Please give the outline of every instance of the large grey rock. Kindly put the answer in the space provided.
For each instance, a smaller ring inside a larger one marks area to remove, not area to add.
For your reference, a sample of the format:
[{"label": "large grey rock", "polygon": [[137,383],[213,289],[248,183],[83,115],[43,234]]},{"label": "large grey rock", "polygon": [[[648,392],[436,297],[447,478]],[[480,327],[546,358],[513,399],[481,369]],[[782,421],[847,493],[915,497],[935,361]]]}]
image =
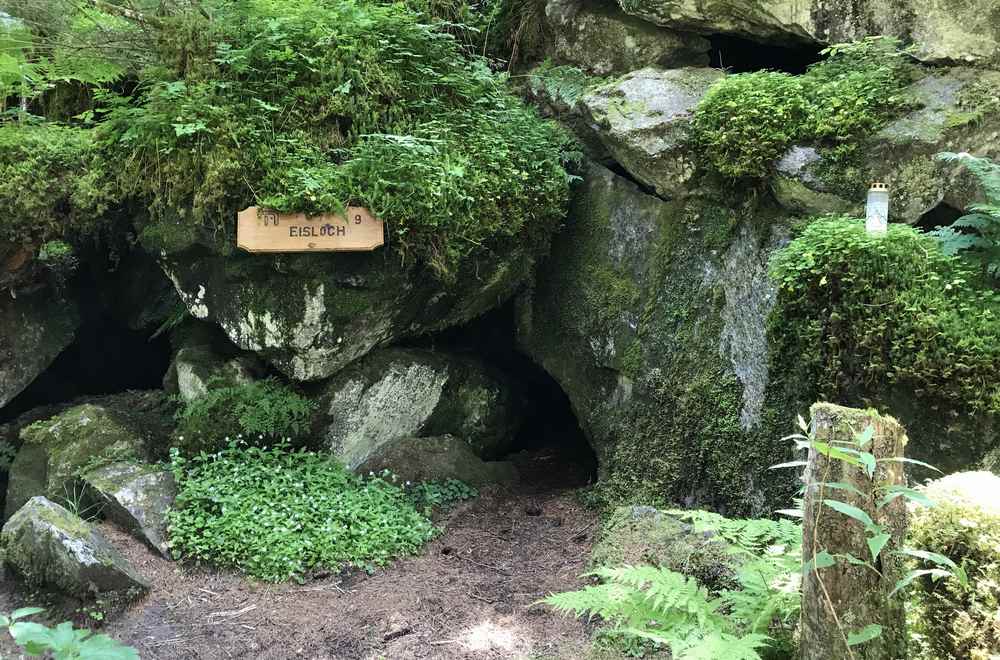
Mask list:
[{"label": "large grey rock", "polygon": [[405,437],[451,434],[462,438],[478,456],[493,458],[505,453],[520,424],[521,402],[509,384],[474,359],[424,350],[384,349],[373,353],[338,374],[324,385],[318,397],[317,429],[324,442],[348,467],[356,468],[383,445]]},{"label": "large grey rock", "polygon": [[517,481],[518,475],[514,465],[506,461],[485,461],[474,453],[466,441],[449,435],[443,436],[401,438],[380,447],[359,466],[358,471],[362,473],[390,471],[400,479],[414,483],[456,479],[476,487],[494,483],[509,483]]},{"label": "large grey rock", "polygon": [[707,66],[710,42],[696,35],[666,30],[623,13],[617,7],[580,0],[549,0],[545,5],[546,17],[555,37],[551,47],[551,55],[555,61],[576,66],[590,74],[603,76],[615,73],[619,74],[649,66],[672,68],[682,66]]},{"label": "large grey rock", "polygon": [[163,258],[162,265],[193,317],[218,324],[233,343],[242,349],[256,352],[291,378],[302,381],[318,380],[329,376],[376,347],[466,322],[505,302],[525,280],[544,240],[538,243],[522,236],[466,262],[450,284],[413,264],[401,265],[398,255],[389,249],[368,253],[221,256],[193,251],[174,253]]},{"label": "large grey rock", "polygon": [[252,354],[226,358],[209,347],[200,346],[182,348],[177,352],[169,369],[165,389],[176,392],[182,401],[188,402],[203,395],[212,388],[237,386],[247,384],[261,377],[265,371]]},{"label": "large grey rock", "polygon": [[167,514],[176,497],[176,485],[172,473],[160,466],[128,462],[120,462],[107,465],[88,472],[83,476],[83,480],[101,504],[101,511],[105,517],[130,532],[165,557],[169,557],[169,546],[167,538]]},{"label": "large grey rock", "polygon": [[171,336],[172,344],[175,350],[174,357],[164,378],[164,388],[168,393],[178,395],[181,400],[187,402],[205,394],[211,388],[245,385],[266,375],[266,368],[255,354],[238,350],[215,325],[191,320],[175,329]]},{"label": "large grey rock", "polygon": [[772,192],[779,203],[791,211],[805,215],[844,214],[863,215],[863,205],[857,199],[852,202],[833,192],[829,188],[815,172],[823,159],[814,147],[793,146],[776,165],[776,172],[771,185]]},{"label": "large grey rock", "polygon": [[684,140],[692,112],[711,85],[723,77],[722,71],[706,68],[687,68],[670,70],[648,67],[631,73],[615,81],[597,88],[582,98],[580,104],[593,129],[617,162],[641,182],[653,188],[660,196],[671,197],[683,194],[694,171],[694,160],[685,148]]},{"label": "large grey rock", "polygon": [[57,356],[72,342],[79,323],[79,316],[75,302],[54,295],[45,288],[34,293],[13,298],[6,292],[0,295],[0,410],[4,407],[48,367]]},{"label": "large grey rock", "polygon": [[916,56],[925,61],[988,64],[1000,58],[1000,10],[993,0],[965,0],[958,2],[943,0],[860,0],[849,5],[828,0],[727,0],[723,2],[705,2],[701,0],[618,0],[623,11],[660,26],[706,34],[727,33],[742,35],[760,41],[789,43],[811,41],[827,44],[858,40],[868,36],[887,35],[914,42]]},{"label": "large grey rock", "polygon": [[766,468],[787,459],[788,445],[780,440],[790,430],[796,407],[772,400],[771,387],[776,375],[769,370],[766,323],[776,295],[766,276],[768,256],[782,243],[789,220],[774,208],[765,208],[767,223],[744,222],[729,198],[699,191],[669,202],[644,193],[635,185],[600,166],[591,165],[576,192],[566,230],[555,241],[550,259],[539,269],[535,286],[518,301],[518,342],[563,388],[598,458],[600,474],[611,496],[631,501],[656,498],[726,509],[741,515],[765,515],[792,496],[796,485]]},{"label": "large grey rock", "polygon": [[39,496],[31,499],[8,520],[0,533],[0,545],[3,549],[6,564],[32,586],[54,588],[74,597],[99,596],[112,596],[117,599],[131,600],[149,590],[150,585],[109,542],[99,531],[61,506]]},{"label": "large grey rock", "polygon": [[22,444],[11,466],[5,508],[7,518],[33,497],[42,495],[56,502],[79,501],[83,491],[78,481],[84,470],[99,464],[127,459],[142,459],[150,454],[151,446],[161,443],[163,437],[135,420],[141,413],[138,398],[132,396],[124,405],[135,404],[134,411],[120,411],[111,406],[88,403],[69,408],[51,419],[36,422],[19,431]]}]

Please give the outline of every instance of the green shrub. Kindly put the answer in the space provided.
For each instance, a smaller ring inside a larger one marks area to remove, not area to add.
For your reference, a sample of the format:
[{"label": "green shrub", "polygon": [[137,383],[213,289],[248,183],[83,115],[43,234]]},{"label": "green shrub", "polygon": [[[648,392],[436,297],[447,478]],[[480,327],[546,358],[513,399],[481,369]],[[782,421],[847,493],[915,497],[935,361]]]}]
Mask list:
[{"label": "green shrub", "polygon": [[349,472],[329,454],[290,450],[285,446],[263,448],[234,444],[216,454],[185,459],[174,449],[171,463],[178,485],[178,498],[169,516],[170,549],[178,558],[203,560],[220,566],[238,569],[262,580],[277,581],[304,577],[313,569],[338,570],[346,565],[370,570],[402,555],[414,553],[437,532],[429,520],[419,513],[404,490],[378,477],[364,479]]},{"label": "green shrub", "polygon": [[[413,484],[407,482],[406,487],[408,496],[418,510],[423,512],[425,516],[430,516],[432,511],[436,508],[449,506],[457,502],[469,500],[478,496],[478,491],[461,480],[452,479],[437,481],[430,481]],[[383,474],[382,478],[388,475]]]},{"label": "green shrub", "polygon": [[796,142],[808,142],[830,147],[862,138],[884,124],[907,104],[902,92],[909,79],[909,68],[895,40],[875,38],[828,48],[826,60],[812,67],[802,76],[766,71],[728,76],[714,84],[696,109],[693,120],[693,140],[713,169],[728,177],[764,178],[772,173],[775,162]]},{"label": "green shrub", "polygon": [[85,129],[45,125],[0,123],[0,218],[0,243],[30,244],[94,233],[99,229],[113,196],[113,186],[97,164],[91,132]]},{"label": "green shrub", "polygon": [[929,647],[929,657],[939,660],[988,660],[1000,654],[1000,504],[997,499],[1000,488],[1000,477],[988,472],[956,473],[932,482],[922,489],[936,504],[932,507],[913,510],[910,537],[915,544],[946,556],[965,569],[969,577],[968,585],[964,586],[954,580],[921,579],[914,593],[918,608],[917,629]]},{"label": "green shrub", "polygon": [[311,414],[316,405],[277,380],[263,380],[241,385],[209,388],[207,392],[184,405],[177,413],[178,422],[175,446],[188,455],[203,451],[214,451],[228,445],[231,440],[243,439],[252,444],[263,444],[300,438],[309,431]]},{"label": "green shrub", "polygon": [[885,237],[870,236],[861,221],[844,218],[829,218],[812,222],[799,237],[773,256],[769,271],[779,290],[777,304],[770,321],[774,355],[795,356],[801,375],[801,391],[805,399],[837,401],[849,405],[868,405],[899,383],[923,400],[960,409],[993,413],[1000,411],[1000,294],[984,284],[975,270],[957,258],[943,254],[937,240],[908,226],[891,225]]}]

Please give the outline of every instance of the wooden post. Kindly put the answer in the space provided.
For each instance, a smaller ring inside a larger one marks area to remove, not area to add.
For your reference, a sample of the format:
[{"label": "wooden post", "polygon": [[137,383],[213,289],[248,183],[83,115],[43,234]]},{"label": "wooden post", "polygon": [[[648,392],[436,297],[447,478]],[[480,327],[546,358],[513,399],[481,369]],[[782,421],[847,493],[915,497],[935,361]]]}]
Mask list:
[{"label": "wooden post", "polygon": [[[905,479],[901,462],[879,462],[872,480],[864,470],[810,449],[805,474],[806,487],[804,503],[803,556],[806,562],[823,551],[838,556],[833,565],[808,571],[803,575],[801,649],[802,660],[899,660],[906,657],[906,635],[903,602],[899,595],[888,597],[902,573],[902,559],[892,551],[902,548],[907,524],[904,498],[898,497],[880,510],[877,505],[882,495],[877,489],[892,484],[904,485]],[[902,456],[907,439],[903,428],[894,418],[881,416],[876,412],[853,409],[819,402],[811,410],[813,440],[837,446],[856,448],[855,437],[870,426],[874,429],[873,441],[864,448],[878,459]],[[822,500],[837,500],[862,510],[891,536],[875,562],[867,541],[865,524],[824,504]],[[845,639],[871,624],[881,625],[882,633],[872,640],[849,647]],[[872,565],[854,565],[842,557],[848,554]],[[839,483],[855,488],[831,488],[822,484]]]}]

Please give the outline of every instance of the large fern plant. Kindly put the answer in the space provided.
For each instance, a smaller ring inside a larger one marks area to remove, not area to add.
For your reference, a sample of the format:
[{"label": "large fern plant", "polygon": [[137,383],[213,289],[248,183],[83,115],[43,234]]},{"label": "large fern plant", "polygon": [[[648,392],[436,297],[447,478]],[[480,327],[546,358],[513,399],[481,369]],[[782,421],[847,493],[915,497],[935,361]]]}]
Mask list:
[{"label": "large fern plant", "polygon": [[615,626],[615,632],[653,642],[669,649],[673,657],[682,660],[718,659],[758,660],[764,647],[788,649],[800,606],[801,526],[786,521],[754,520],[731,520],[708,512],[694,511],[671,511],[677,516],[692,523],[696,533],[710,530],[722,537],[743,560],[735,578],[740,588],[711,593],[693,578],[663,568],[651,566],[623,566],[599,569],[587,575],[601,581],[578,591],[551,595],[543,601],[562,614],[597,617]]},{"label": "large fern plant", "polygon": [[958,162],[966,166],[977,178],[985,194],[986,203],[970,206],[967,213],[947,227],[940,227],[931,233],[941,241],[942,250],[947,254],[960,254],[981,264],[990,276],[1000,279],[1000,164],[965,153],[944,152],[937,155],[939,159],[949,162]]},{"label": "large fern plant", "polygon": [[672,571],[651,566],[626,566],[599,569],[590,574],[604,581],[578,591],[551,595],[544,601],[563,614],[598,616],[618,625],[618,632],[646,639],[668,647],[675,658],[682,660],[729,658],[733,660],[758,660],[757,650],[765,644],[767,637],[757,633],[741,634],[721,612],[725,603],[722,597],[714,598],[694,579]]}]

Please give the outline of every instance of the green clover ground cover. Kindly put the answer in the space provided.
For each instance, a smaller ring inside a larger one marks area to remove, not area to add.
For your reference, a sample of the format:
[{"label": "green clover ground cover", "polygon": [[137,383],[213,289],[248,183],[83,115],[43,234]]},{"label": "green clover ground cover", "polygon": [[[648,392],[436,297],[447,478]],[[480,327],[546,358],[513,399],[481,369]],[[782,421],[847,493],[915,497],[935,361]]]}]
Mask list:
[{"label": "green clover ground cover", "polygon": [[[171,546],[176,558],[202,560],[224,567],[239,569],[254,577],[272,582],[303,578],[310,570],[321,568],[336,570],[346,565],[371,570],[395,558],[416,552],[438,532],[429,519],[418,510],[413,498],[403,489],[380,476],[361,477],[353,474],[328,453],[293,451],[284,446],[254,447],[234,444],[215,454],[202,453],[189,460],[172,451],[172,468],[178,483],[178,498],[169,516]],[[464,491],[463,499],[472,494]]]}]

